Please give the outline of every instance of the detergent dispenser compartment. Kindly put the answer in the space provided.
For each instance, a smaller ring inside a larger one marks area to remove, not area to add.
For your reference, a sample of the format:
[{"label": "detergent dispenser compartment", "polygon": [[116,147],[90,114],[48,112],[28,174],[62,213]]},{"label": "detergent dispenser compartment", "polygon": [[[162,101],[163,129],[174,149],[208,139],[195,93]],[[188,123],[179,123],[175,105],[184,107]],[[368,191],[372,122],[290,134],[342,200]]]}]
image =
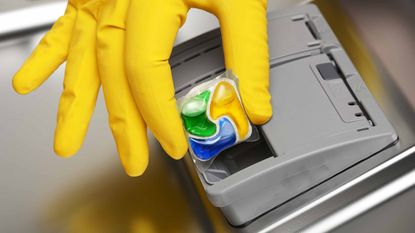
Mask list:
[{"label": "detergent dispenser compartment", "polygon": [[256,140],[250,141],[246,141],[239,144],[220,153],[210,165],[209,163],[209,167],[202,172],[201,173],[205,182],[209,184],[213,184],[220,181],[233,174],[244,169],[265,159],[271,157],[275,156],[271,149],[265,140],[262,132],[258,129],[256,129],[257,136]]},{"label": "detergent dispenser compartment", "polygon": [[[269,122],[258,127],[259,139],[252,142],[245,142],[222,152],[207,169],[201,171],[191,164],[196,171],[210,202],[221,210],[231,225],[238,226],[246,224],[274,208],[282,205],[289,200],[345,171],[361,161],[396,143],[398,136],[371,94],[357,71],[316,6],[312,5],[306,5],[278,12],[273,12],[268,15],[268,24],[270,55],[270,91],[272,98],[273,115]],[[223,70],[223,65],[215,63],[210,72],[204,71],[193,80],[194,83],[207,79],[217,72]],[[217,51],[213,48],[196,59],[224,60],[208,54]],[[175,68],[173,72],[185,75],[186,65],[179,69]],[[185,90],[193,84],[187,84],[177,89]],[[197,46],[204,46],[200,42]],[[193,71],[193,66],[188,68]],[[211,41],[205,42],[210,45]]]}]

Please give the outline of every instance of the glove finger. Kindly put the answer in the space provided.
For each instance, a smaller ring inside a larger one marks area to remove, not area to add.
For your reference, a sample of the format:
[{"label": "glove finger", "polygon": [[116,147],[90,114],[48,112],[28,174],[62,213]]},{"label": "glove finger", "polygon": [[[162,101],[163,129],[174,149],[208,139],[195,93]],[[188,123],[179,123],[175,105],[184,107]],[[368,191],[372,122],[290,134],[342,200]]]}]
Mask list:
[{"label": "glove finger", "polygon": [[[55,142],[54,146],[56,154],[66,157],[72,155],[78,151],[86,134],[87,128],[94,109],[100,85],[96,60],[95,46],[96,44],[96,26],[95,15],[87,8],[82,8],[78,12],[74,29],[68,57],[64,82],[64,89],[60,101],[58,113],[57,126],[55,133]],[[91,10],[97,7],[91,6]]]},{"label": "glove finger", "polygon": [[75,8],[70,4],[68,4],[65,14],[57,20],[52,28],[43,38],[31,55],[25,62],[20,69],[15,75],[13,81],[13,86],[16,92],[22,94],[26,94],[37,88],[66,60],[74,23],[75,22],[76,12]]},{"label": "glove finger", "polygon": [[177,31],[184,21],[188,9],[182,0],[170,0],[172,1],[158,0],[151,1],[143,0],[137,0],[131,2],[126,28],[126,59],[127,75],[131,89],[137,105],[145,121],[166,152],[172,157],[176,159],[183,157],[187,150],[187,143],[185,138],[181,120],[177,110],[172,77],[170,66],[168,60],[170,56]]},{"label": "glove finger", "polygon": [[270,102],[271,97],[269,93],[269,57],[267,37],[266,1],[234,0],[221,1],[215,13],[219,19],[221,28],[224,51],[226,67],[234,72],[239,79],[239,86],[242,100],[248,116],[253,123],[258,124],[262,124],[268,121],[272,115],[272,110]]},{"label": "glove finger", "polygon": [[124,32],[125,25],[124,21],[128,5],[123,1],[110,0],[102,9],[97,32],[97,58],[100,76],[106,104],[109,115],[109,122],[117,147],[121,161],[127,174],[131,176],[139,176],[144,172],[148,164],[148,155],[147,132],[145,123],[135,103],[125,74],[124,60],[125,30]]}]

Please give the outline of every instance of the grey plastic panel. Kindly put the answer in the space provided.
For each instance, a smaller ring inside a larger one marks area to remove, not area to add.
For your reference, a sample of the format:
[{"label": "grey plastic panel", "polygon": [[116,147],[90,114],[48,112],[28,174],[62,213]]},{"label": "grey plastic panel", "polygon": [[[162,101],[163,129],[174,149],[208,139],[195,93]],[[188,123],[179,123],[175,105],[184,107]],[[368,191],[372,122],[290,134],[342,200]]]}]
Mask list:
[{"label": "grey plastic panel", "polygon": [[271,12],[268,16],[268,29],[269,39],[270,61],[272,66],[304,57],[315,55],[334,47],[339,47],[339,43],[327,23],[318,10],[314,5],[308,5],[306,10],[302,7],[293,8],[282,12]]},{"label": "grey plastic panel", "polygon": [[[354,116],[355,113],[362,113],[358,106],[348,106],[348,102],[354,101],[344,84],[342,79],[330,80],[323,80],[318,72],[315,71],[315,67],[319,64],[330,62],[327,56],[323,54],[306,58],[271,69],[271,85],[270,89],[273,99],[272,103],[275,113],[272,120],[262,127],[264,133],[277,155],[282,157],[287,154],[300,153],[306,153],[318,147],[319,142],[323,139],[336,137],[340,134],[346,134],[351,131],[355,131],[359,129],[366,128],[370,126],[367,120],[364,116],[358,117]],[[351,115],[355,117],[354,121],[347,122],[343,119]],[[343,109],[345,104],[350,109],[345,109],[340,112],[336,109]],[[345,117],[343,113],[348,113]]]},{"label": "grey plastic panel", "polygon": [[[190,90],[191,86],[203,81],[205,81],[224,71],[224,64],[222,46],[220,40],[220,33],[213,31],[206,36],[204,43],[191,44],[187,46],[187,50],[182,51],[182,48],[175,49],[175,53],[170,60],[170,64],[174,75],[174,82],[176,93],[176,97],[178,98],[185,94],[187,90]],[[215,57],[217,59],[211,59],[211,57]],[[205,64],[202,66],[198,65],[200,64]]]},{"label": "grey plastic panel", "polygon": [[[253,143],[244,143],[223,152],[203,174],[199,173],[199,177],[212,204],[220,208],[231,224],[238,226],[246,223],[308,189],[313,187],[366,158],[382,150],[397,140],[397,135],[368,90],[365,84],[318,10],[314,5],[307,5],[282,12],[270,13],[269,18],[269,39],[271,64],[270,75],[270,89],[274,114],[271,120],[261,127],[260,141]],[[173,73],[178,97],[192,85],[209,78],[214,74],[223,70],[223,61],[221,49],[219,36],[211,32],[208,40],[200,44],[193,45],[187,50],[183,50],[172,58]]]},{"label": "grey plastic panel", "polygon": [[270,59],[272,63],[278,63],[298,58],[299,57],[309,56],[313,54],[319,53],[321,42],[313,34],[308,25],[309,21],[307,15],[291,15],[291,16],[271,18],[268,24],[268,32],[270,36],[271,43],[269,43]]}]

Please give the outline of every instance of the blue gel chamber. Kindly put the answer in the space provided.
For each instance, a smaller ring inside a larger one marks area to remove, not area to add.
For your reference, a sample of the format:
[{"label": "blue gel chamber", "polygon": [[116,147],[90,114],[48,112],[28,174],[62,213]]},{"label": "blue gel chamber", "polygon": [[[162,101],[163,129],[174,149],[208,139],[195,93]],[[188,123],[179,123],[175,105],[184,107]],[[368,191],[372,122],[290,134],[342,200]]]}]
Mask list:
[{"label": "blue gel chamber", "polygon": [[206,161],[212,158],[218,154],[222,151],[234,145],[236,141],[236,133],[234,128],[231,122],[226,118],[223,117],[219,119],[219,132],[215,136],[206,139],[202,139],[190,138],[189,142],[192,150],[195,156],[202,161]]}]

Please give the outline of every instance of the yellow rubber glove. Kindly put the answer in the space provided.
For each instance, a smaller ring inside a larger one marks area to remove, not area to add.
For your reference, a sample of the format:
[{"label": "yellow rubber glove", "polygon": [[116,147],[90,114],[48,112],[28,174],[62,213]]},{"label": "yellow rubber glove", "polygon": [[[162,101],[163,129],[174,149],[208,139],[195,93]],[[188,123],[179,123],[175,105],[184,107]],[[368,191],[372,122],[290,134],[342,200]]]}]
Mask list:
[{"label": "yellow rubber glove", "polygon": [[60,101],[58,113],[57,126],[55,134],[55,149],[56,153],[62,156],[69,156],[77,152],[80,147],[85,136],[90,119],[92,115],[100,85],[96,60],[95,40],[96,36],[96,26],[95,15],[97,15],[97,1],[80,1],[70,0],[65,13],[54,25],[52,29],[47,33],[35,50],[14,77],[13,84],[15,90],[21,94],[26,94],[40,86],[66,59],[67,61],[64,83],[64,89]]},{"label": "yellow rubber glove", "polygon": [[272,115],[268,89],[269,83],[269,63],[266,24],[266,0],[260,0],[79,0],[70,0],[65,14],[54,25],[16,75],[12,83],[16,91],[23,94],[29,93],[43,83],[60,64],[67,60],[63,94],[60,101],[55,139],[55,152],[62,156],[70,156],[79,149],[85,136],[101,82],[109,115],[109,121],[124,168],[130,176],[137,176],[143,173],[148,164],[147,125],[168,154],[175,159],[180,159],[187,152],[187,144],[176,104],[170,67],[168,63],[177,31],[184,22],[188,10],[193,7],[203,9],[216,15],[220,22],[223,40],[226,67],[232,70],[239,78],[240,91],[244,106],[251,121],[256,124],[264,124]]}]

